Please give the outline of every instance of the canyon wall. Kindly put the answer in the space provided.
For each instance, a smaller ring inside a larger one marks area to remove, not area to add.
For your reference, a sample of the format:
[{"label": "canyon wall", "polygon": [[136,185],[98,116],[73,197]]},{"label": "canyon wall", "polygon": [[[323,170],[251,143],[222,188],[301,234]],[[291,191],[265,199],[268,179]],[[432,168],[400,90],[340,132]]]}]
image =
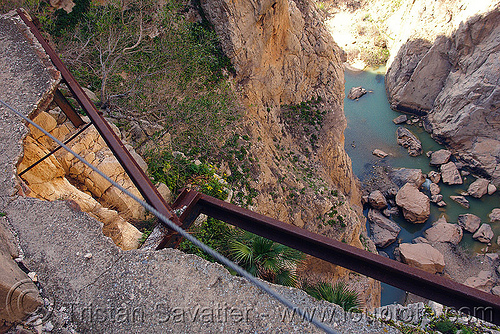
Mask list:
[{"label": "canyon wall", "polygon": [[[258,162],[254,166],[257,176],[250,186],[258,190],[255,211],[362,248],[374,249],[372,244],[361,235],[365,229],[361,211],[360,196],[349,158],[345,152],[343,132],[347,124],[343,111],[344,88],[343,63],[346,55],[335,43],[324,27],[318,14],[309,2],[286,0],[241,1],[213,0],[201,0],[202,12],[213,25],[221,41],[223,50],[229,57],[235,69],[235,84],[245,110],[244,122],[252,143],[251,152]],[[348,275],[344,269],[310,258],[302,274],[312,279],[337,279]],[[372,280],[364,280],[360,289],[369,309],[379,303],[380,285]],[[306,124],[300,120],[300,115],[314,109],[317,119]]]},{"label": "canyon wall", "polygon": [[470,167],[473,172],[489,179],[496,185],[500,186],[500,115],[499,111],[500,91],[499,83],[500,71],[500,7],[496,1],[461,1],[457,2],[443,1],[423,1],[405,1],[399,9],[388,21],[388,32],[393,38],[389,46],[392,56],[386,78],[386,87],[390,103],[394,109],[425,115],[426,130],[438,141],[448,146],[458,158]]}]

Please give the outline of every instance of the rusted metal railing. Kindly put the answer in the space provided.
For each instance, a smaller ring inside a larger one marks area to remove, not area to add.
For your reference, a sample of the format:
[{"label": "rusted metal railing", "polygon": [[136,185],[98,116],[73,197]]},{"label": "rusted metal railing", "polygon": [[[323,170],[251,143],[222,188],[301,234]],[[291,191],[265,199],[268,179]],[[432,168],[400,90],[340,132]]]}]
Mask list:
[{"label": "rusted metal railing", "polygon": [[[54,64],[61,72],[63,78],[73,94],[87,114],[145,199],[150,204],[174,223],[187,229],[198,216],[202,213],[264,237],[296,249],[313,256],[373,278],[385,283],[476,316],[476,309],[491,317],[487,320],[500,326],[500,297],[469,287],[446,278],[431,274],[395,261],[279,221],[237,206],[191,190],[184,190],[173,205],[173,209],[181,209],[181,216],[177,217],[139,166],[75,80],[53,50],[43,38],[38,30],[23,12],[19,10],[19,15],[28,26],[51,58]],[[177,236],[171,235],[158,244],[158,248],[176,244],[180,241]]]}]

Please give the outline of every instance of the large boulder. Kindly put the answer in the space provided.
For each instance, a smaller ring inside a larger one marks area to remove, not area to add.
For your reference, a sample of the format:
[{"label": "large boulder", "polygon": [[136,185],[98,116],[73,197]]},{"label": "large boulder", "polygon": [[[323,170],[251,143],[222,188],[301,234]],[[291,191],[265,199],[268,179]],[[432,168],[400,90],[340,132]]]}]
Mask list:
[{"label": "large boulder", "polygon": [[394,119],[393,120],[394,124],[398,125],[406,122],[408,119],[407,115],[404,114],[399,116]]},{"label": "large boulder", "polygon": [[491,227],[489,224],[483,223],[479,228],[473,235],[473,238],[478,240],[479,241],[485,243],[489,243],[494,236],[494,232],[493,232]]},{"label": "large boulder", "polygon": [[473,214],[462,214],[458,216],[458,225],[462,227],[465,230],[471,233],[472,233],[476,232],[479,227],[481,223],[481,218]]},{"label": "large boulder", "polygon": [[378,210],[370,209],[368,213],[368,218],[370,222],[371,237],[375,244],[379,247],[383,248],[396,241],[398,235],[401,229],[396,223],[387,218]]},{"label": "large boulder", "polygon": [[358,99],[367,93],[367,90],[360,86],[358,87],[352,87],[349,92],[347,97],[350,99]]},{"label": "large boulder", "polygon": [[374,208],[380,210],[384,209],[387,205],[387,201],[385,197],[380,190],[376,190],[372,192],[371,192],[368,198],[369,204]]},{"label": "large boulder", "polygon": [[404,217],[408,220],[414,223],[423,223],[427,220],[430,215],[430,200],[426,195],[419,191],[417,187],[411,183],[407,183],[399,190],[396,196],[396,204],[402,208]]},{"label": "large boulder", "polygon": [[422,146],[420,140],[409,130],[403,127],[398,127],[396,134],[397,134],[397,143],[402,146],[408,149],[409,156],[418,156],[423,153]]},{"label": "large boulder", "polygon": [[425,175],[423,174],[421,169],[415,169],[401,168],[399,169],[395,169],[390,172],[390,177],[393,182],[399,187],[401,187],[407,183],[413,183],[419,189],[425,181]]},{"label": "large boulder", "polygon": [[388,156],[388,153],[385,152],[379,149],[374,149],[372,152],[372,154],[380,158],[384,158]]},{"label": "large boulder", "polygon": [[457,245],[461,240],[463,235],[462,228],[456,224],[444,223],[438,223],[425,231],[425,238],[431,242],[448,242]]},{"label": "large boulder", "polygon": [[399,248],[402,261],[410,266],[432,273],[432,274],[444,271],[445,263],[443,254],[436,249],[430,245],[426,243],[418,243],[414,244],[406,243],[402,243]]},{"label": "large boulder", "polygon": [[441,170],[442,178],[443,182],[449,185],[462,184],[463,182],[462,178],[456,166],[453,162],[448,162],[448,163],[441,165],[440,170]]},{"label": "large boulder", "polygon": [[488,189],[489,181],[485,179],[479,178],[470,184],[467,191],[469,195],[470,195],[476,198],[480,198],[488,192]]},{"label": "large boulder", "polygon": [[432,153],[430,163],[431,165],[436,166],[444,164],[448,162],[451,156],[451,152],[450,151],[445,149],[442,149]]},{"label": "large boulder", "polygon": [[489,213],[490,222],[500,222],[500,208],[494,208],[490,214]]}]

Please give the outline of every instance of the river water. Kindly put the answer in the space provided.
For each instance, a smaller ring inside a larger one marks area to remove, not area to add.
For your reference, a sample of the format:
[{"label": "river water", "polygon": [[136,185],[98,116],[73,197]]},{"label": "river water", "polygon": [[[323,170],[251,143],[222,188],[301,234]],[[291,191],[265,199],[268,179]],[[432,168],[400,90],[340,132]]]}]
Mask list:
[{"label": "river water", "polygon": [[[345,132],[345,148],[352,161],[354,173],[362,181],[372,176],[373,166],[378,165],[385,165],[397,168],[420,168],[424,174],[438,169],[429,165],[429,158],[424,154],[418,157],[409,156],[406,149],[398,145],[396,141],[396,130],[399,125],[395,125],[392,120],[402,114],[389,108],[384,83],[384,68],[377,71],[345,72],[345,92],[346,96],[352,87],[361,86],[370,91],[358,100],[345,99],[344,109],[347,120],[347,128]],[[470,203],[470,209],[466,209],[450,199],[449,195],[455,195],[467,190],[469,184],[475,180],[473,176],[466,176],[463,185],[447,186],[441,182],[439,186],[447,206],[442,209],[431,203],[431,217],[423,224],[415,224],[409,223],[399,216],[393,216],[394,221],[401,226],[401,231],[398,237],[403,242],[408,242],[424,233],[442,214],[446,214],[447,222],[456,223],[458,215],[466,213],[472,213],[480,217],[483,223],[489,221],[488,214],[496,207],[500,207],[500,197],[497,193],[493,195],[486,195],[479,199],[467,197]],[[421,140],[424,152],[438,150],[444,147],[435,142],[423,129],[415,125],[404,125]],[[405,292],[382,283],[382,305],[394,303],[404,303]],[[472,239],[472,234],[465,232],[460,245],[467,249],[476,252],[485,251],[485,245]],[[495,251],[499,249],[495,238],[500,235],[500,223],[491,224],[496,236],[492,239],[493,245],[486,251]],[[372,151],[377,148],[390,154],[387,158],[381,159],[372,155]],[[395,243],[382,250],[393,258],[392,254],[396,245]]]}]

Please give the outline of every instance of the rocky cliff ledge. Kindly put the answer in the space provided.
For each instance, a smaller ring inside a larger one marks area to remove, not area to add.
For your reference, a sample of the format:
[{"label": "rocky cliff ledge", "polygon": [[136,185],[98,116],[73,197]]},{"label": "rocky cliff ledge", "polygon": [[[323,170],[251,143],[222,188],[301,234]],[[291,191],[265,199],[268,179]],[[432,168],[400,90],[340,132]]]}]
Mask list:
[{"label": "rocky cliff ledge", "polygon": [[395,55],[386,76],[386,86],[390,102],[393,108],[403,111],[426,115],[426,128],[436,140],[447,145],[475,173],[492,180],[495,185],[500,185],[500,115],[499,111],[500,91],[499,83],[500,71],[500,8],[495,1],[486,1],[479,3],[465,1],[449,3],[445,1],[417,1],[411,3],[406,1],[397,14],[390,19],[395,22],[398,18],[400,23],[399,33],[394,32],[395,40],[391,48]]},{"label": "rocky cliff ledge", "polygon": [[[280,0],[249,1],[201,0],[202,12],[213,25],[222,43],[223,50],[230,58],[235,70],[235,80],[242,102],[246,109],[245,122],[252,141],[251,152],[259,163],[254,165],[258,181],[251,185],[260,192],[256,199],[256,210],[262,213],[318,233],[361,247],[370,248],[369,241],[360,234],[365,230],[364,219],[360,219],[360,196],[351,166],[351,162],[344,150],[344,130],[347,122],[343,113],[344,85],[343,64],[346,55],[335,43],[323,24],[313,5],[306,1]],[[348,275],[345,270],[311,258],[303,274],[310,278],[335,279]],[[369,308],[377,304],[380,288],[378,284],[369,279],[359,290],[363,292]]]}]

